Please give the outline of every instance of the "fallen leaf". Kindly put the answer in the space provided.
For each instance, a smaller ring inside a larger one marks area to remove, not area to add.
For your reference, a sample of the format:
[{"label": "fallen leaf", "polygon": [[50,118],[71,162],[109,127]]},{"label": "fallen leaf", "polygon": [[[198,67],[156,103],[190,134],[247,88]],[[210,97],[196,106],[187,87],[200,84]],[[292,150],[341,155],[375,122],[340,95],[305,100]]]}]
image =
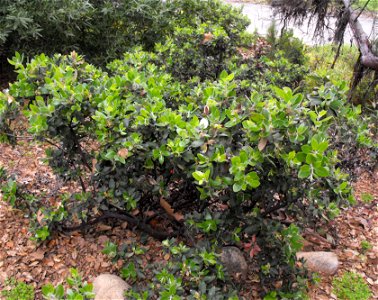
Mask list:
[{"label": "fallen leaf", "polygon": [[17,255],[17,252],[12,250],[8,251],[7,250],[7,255],[13,257]]},{"label": "fallen leaf", "polygon": [[361,217],[355,217],[355,220],[358,221],[359,225],[363,225],[361,226],[366,230],[370,228],[369,224],[367,220]]},{"label": "fallen leaf", "polygon": [[258,147],[259,151],[265,150],[263,149],[266,147],[268,139],[267,141],[267,138],[264,138],[260,139],[260,140],[258,144]]},{"label": "fallen leaf", "polygon": [[202,44],[209,42],[213,39],[213,34],[210,32],[204,34],[204,39],[202,40]]},{"label": "fallen leaf", "polygon": [[96,159],[92,159],[92,173],[94,173],[96,169],[97,160]]},{"label": "fallen leaf", "polygon": [[42,260],[44,257],[45,253],[46,252],[42,250],[38,250],[30,254],[30,257],[32,261],[37,260]]},{"label": "fallen leaf", "polygon": [[117,152],[118,156],[119,156],[125,159],[126,157],[127,159],[128,155],[129,152],[127,148],[123,148],[117,151],[119,152]]},{"label": "fallen leaf", "polygon": [[109,242],[109,237],[105,236],[106,235],[102,235],[98,237],[98,242],[100,245],[104,245],[108,240]]},{"label": "fallen leaf", "polygon": [[168,215],[172,217],[177,221],[179,222],[184,220],[184,216],[183,215],[179,213],[175,213],[171,206],[164,198],[160,198],[160,204],[165,211],[166,211]]},{"label": "fallen leaf", "polygon": [[256,235],[253,235],[251,241],[249,243],[245,243],[244,242],[243,247],[245,251],[249,251],[249,256],[252,258],[256,255],[261,251],[261,249],[257,243],[256,240]]},{"label": "fallen leaf", "polygon": [[38,222],[40,225],[44,225],[45,224],[42,224],[46,222],[42,222],[44,217],[44,215],[41,210],[38,210],[36,217]]},{"label": "fallen leaf", "polygon": [[210,106],[206,105],[204,107],[204,114],[207,115],[209,114],[209,107]]},{"label": "fallen leaf", "polygon": [[73,250],[71,254],[72,259],[76,260],[76,259],[78,255],[77,251],[75,250]]},{"label": "fallen leaf", "polygon": [[140,210],[139,209],[135,209],[130,213],[134,216],[137,216],[140,212]]},{"label": "fallen leaf", "polygon": [[144,213],[146,217],[152,217],[156,215],[157,214],[153,211],[149,210],[150,211],[147,211]]},{"label": "fallen leaf", "polygon": [[170,258],[170,254],[168,253],[164,255],[164,260],[168,261]]},{"label": "fallen leaf", "polygon": [[108,231],[112,229],[112,226],[111,226],[104,224],[100,224],[98,225],[97,225],[96,229],[99,231]]}]

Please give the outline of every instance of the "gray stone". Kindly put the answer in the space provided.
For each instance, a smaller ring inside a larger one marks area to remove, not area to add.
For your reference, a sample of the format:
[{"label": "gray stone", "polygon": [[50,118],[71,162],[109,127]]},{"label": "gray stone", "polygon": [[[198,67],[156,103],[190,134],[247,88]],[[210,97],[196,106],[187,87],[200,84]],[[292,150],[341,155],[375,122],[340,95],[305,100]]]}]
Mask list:
[{"label": "gray stone", "polygon": [[221,256],[221,260],[223,264],[229,275],[233,277],[236,280],[245,280],[247,276],[248,266],[242,252],[237,247],[229,246],[228,247],[224,247],[222,250]]},{"label": "gray stone", "polygon": [[125,300],[124,292],[130,288],[130,287],[124,280],[119,277],[115,275],[109,274],[101,274],[94,279],[93,284],[93,290],[95,294],[95,300]]},{"label": "gray stone", "polygon": [[338,258],[336,254],[332,252],[316,251],[314,252],[297,252],[297,258],[298,260],[303,258],[305,261],[305,265],[310,271],[322,273],[331,275],[336,273],[337,269],[338,271],[339,263]]}]

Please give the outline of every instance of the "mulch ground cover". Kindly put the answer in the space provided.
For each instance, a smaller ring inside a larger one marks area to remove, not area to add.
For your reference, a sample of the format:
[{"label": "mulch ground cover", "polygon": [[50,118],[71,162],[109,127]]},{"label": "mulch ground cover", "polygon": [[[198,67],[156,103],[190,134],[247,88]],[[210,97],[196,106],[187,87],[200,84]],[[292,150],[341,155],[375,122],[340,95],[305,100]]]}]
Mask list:
[{"label": "mulch ground cover", "polygon": [[[6,203],[0,200],[0,290],[4,288],[4,279],[12,277],[33,285],[36,289],[36,299],[41,299],[40,289],[45,284],[49,282],[55,285],[63,282],[69,274],[69,269],[73,267],[78,269],[85,280],[91,281],[93,277],[101,273],[113,273],[118,274],[124,262],[120,260],[113,262],[101,252],[106,242],[111,241],[118,244],[140,244],[140,233],[129,228],[127,222],[110,224],[98,224],[84,232],[76,231],[69,233],[58,233],[50,240],[41,244],[37,244],[31,240],[31,234],[28,230],[29,220],[24,212],[12,208]],[[358,200],[358,205],[343,210],[337,218],[329,222],[322,231],[312,234],[310,229],[306,236],[306,250],[316,250],[333,251],[338,255],[340,262],[340,267],[336,277],[346,271],[354,271],[362,275],[368,283],[374,294],[374,299],[378,299],[378,169],[375,173],[365,173],[359,176],[355,184],[355,195]],[[41,161],[45,152],[45,146],[26,140],[14,147],[6,144],[0,144],[0,165],[6,168],[9,174],[17,175],[17,180],[27,186],[31,193],[43,194],[46,199],[57,193],[75,189],[75,184],[68,185],[58,181],[52,173],[49,167]],[[164,253],[160,242],[150,238],[142,247],[148,251],[141,258],[148,274],[148,265],[154,262],[165,261],[169,259]],[[333,276],[322,276],[320,284],[310,287],[310,299],[336,299],[332,289],[332,282]],[[249,292],[242,293],[245,299],[258,299],[258,280],[252,274],[244,285]],[[363,251],[361,244],[365,240],[373,246],[368,251]],[[365,202],[361,200],[366,198],[370,194],[370,200]]]}]

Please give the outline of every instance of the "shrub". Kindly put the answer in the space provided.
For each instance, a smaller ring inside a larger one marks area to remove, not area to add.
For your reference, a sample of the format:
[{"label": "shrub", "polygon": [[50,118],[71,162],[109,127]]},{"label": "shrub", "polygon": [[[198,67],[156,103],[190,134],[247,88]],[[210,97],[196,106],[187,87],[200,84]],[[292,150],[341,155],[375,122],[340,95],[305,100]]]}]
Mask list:
[{"label": "shrub", "polygon": [[271,50],[270,55],[274,55],[276,51],[281,51],[286,59],[291,63],[301,65],[305,65],[307,59],[304,52],[305,47],[303,43],[300,39],[295,37],[292,30],[283,30],[279,36],[277,36],[276,26],[274,21],[269,28],[268,33],[266,38],[267,42],[271,45]]},{"label": "shrub", "polygon": [[308,96],[310,100],[310,105],[316,106],[320,104],[320,106],[326,105],[329,113],[336,116],[342,115],[344,118],[335,118],[333,123],[330,128],[330,135],[333,136],[331,147],[338,151],[338,155],[339,161],[337,165],[344,171],[349,173],[354,179],[359,168],[363,167],[365,170],[370,171],[374,169],[378,155],[378,144],[374,138],[377,131],[377,116],[368,113],[361,114],[362,110],[361,106],[345,106],[340,99],[346,99],[348,92],[348,88],[345,81],[335,81],[334,84],[328,83],[316,89]]},{"label": "shrub", "polygon": [[362,277],[362,276],[353,272],[345,272],[342,277],[335,278],[332,283],[334,290],[334,292],[339,299],[344,300],[368,300],[372,295],[371,291],[370,291],[369,287]]},{"label": "shrub", "polygon": [[156,45],[157,54],[166,67],[167,71],[180,80],[188,80],[194,77],[199,77],[202,81],[206,79],[215,80],[226,66],[226,62],[232,54],[236,54],[236,46],[235,42],[227,33],[223,27],[211,25],[207,23],[202,23],[195,29],[192,27],[176,28],[176,29],[171,39],[170,37],[164,45],[160,44]]},{"label": "shrub", "polygon": [[6,58],[11,56],[16,51],[22,52],[30,56],[43,52],[51,55],[55,53],[68,53],[74,50],[81,52],[92,62],[104,66],[106,62],[121,56],[126,50],[138,45],[151,50],[157,42],[162,42],[173,32],[175,27],[194,27],[205,22],[229,28],[226,33],[235,41],[239,39],[240,32],[244,30],[248,24],[245,17],[241,16],[240,11],[218,1],[188,0],[172,1],[150,0],[131,1],[125,0],[110,1],[104,0],[88,0],[46,1],[4,0],[0,8],[0,28],[4,29],[0,32],[0,63],[5,66]]},{"label": "shrub", "polygon": [[[52,57],[40,54],[24,67],[19,55],[12,60],[18,74],[18,81],[12,84],[8,95],[1,95],[3,114],[6,114],[10,96],[13,109],[23,111],[27,118],[30,133],[38,139],[47,140],[55,146],[47,152],[47,160],[58,175],[81,183],[82,190],[73,194],[57,195],[57,205],[40,207],[42,202],[35,201],[29,206],[39,217],[33,222],[37,238],[46,238],[50,231],[65,228],[77,220],[83,224],[98,218],[121,218],[160,239],[182,234],[187,237],[202,235],[216,246],[235,243],[248,250],[251,260],[259,259],[260,275],[267,289],[274,289],[274,283],[282,280],[282,293],[295,290],[296,275],[305,274],[295,266],[295,253],[300,247],[300,230],[295,226],[285,227],[277,217],[281,210],[296,220],[298,227],[324,217],[324,211],[353,201],[347,178],[337,167],[337,152],[331,149],[333,139],[330,135],[334,122],[358,115],[352,108],[348,107],[338,92],[338,87],[328,86],[326,91],[338,97],[329,98],[327,93],[318,93],[316,102],[287,88],[271,87],[271,94],[252,91],[250,98],[238,92],[233,74],[222,71],[215,82],[192,80],[187,83],[178,81],[161,66],[151,63],[158,56],[144,52],[126,54],[125,61],[119,60],[109,65],[110,74],[85,62],[82,57],[73,52],[68,56],[56,55]],[[166,220],[172,229],[166,232],[154,230],[148,222],[151,218],[144,215],[147,210],[161,210],[162,201],[166,202],[175,210],[185,213],[186,226],[179,222]],[[137,208],[141,218],[129,214]],[[331,113],[334,108],[341,108],[338,115]]]},{"label": "shrub", "polygon": [[74,49],[85,54],[89,60],[98,64],[105,65],[107,60],[120,56],[127,49],[135,45],[140,45],[151,48],[155,42],[162,39],[169,25],[169,9],[163,1],[156,0],[128,1],[124,0],[116,1],[97,1],[89,0],[71,1],[28,1],[19,0],[15,1],[7,1],[2,6],[2,25],[5,29],[0,37],[3,55],[8,56],[13,54],[15,50],[23,52],[29,55],[34,55],[42,52],[53,54],[57,52],[62,53],[68,53]]},{"label": "shrub", "polygon": [[258,92],[267,96],[271,95],[272,91],[272,86],[289,87],[292,89],[296,89],[301,88],[303,79],[308,72],[308,68],[306,66],[290,63],[284,56],[282,51],[277,51],[271,59],[265,50],[260,51],[259,49],[256,49],[256,56],[252,55],[248,57],[243,58],[239,56],[232,56],[227,62],[225,69],[229,72],[235,74],[235,83],[237,83],[237,87],[236,91],[238,95],[248,95],[248,97],[254,92],[258,91]]},{"label": "shrub", "polygon": [[173,12],[174,24],[175,27],[191,27],[195,28],[203,24],[218,25],[224,29],[231,40],[237,44],[240,42],[242,33],[246,30],[250,22],[247,16],[242,15],[242,8],[236,8],[230,5],[225,5],[222,1],[216,0],[172,0],[168,2]]}]

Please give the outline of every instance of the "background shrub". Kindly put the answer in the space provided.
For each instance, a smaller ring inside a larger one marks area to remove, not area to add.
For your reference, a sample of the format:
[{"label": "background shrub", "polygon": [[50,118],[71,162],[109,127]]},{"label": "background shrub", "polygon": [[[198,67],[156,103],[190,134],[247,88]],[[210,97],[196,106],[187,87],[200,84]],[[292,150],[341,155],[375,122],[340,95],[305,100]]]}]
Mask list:
[{"label": "background shrub", "polygon": [[147,49],[152,49],[157,42],[161,42],[173,33],[175,27],[196,27],[202,23],[217,24],[227,29],[227,33],[233,40],[237,41],[241,32],[249,25],[247,19],[239,14],[237,10],[218,1],[198,0],[186,0],[172,1],[150,0],[133,1],[123,0],[112,1],[102,0],[27,1],[23,0],[4,0],[0,6],[0,47],[1,63],[6,66],[6,57],[11,57],[16,50],[31,56],[43,52],[47,54],[62,53],[68,53],[75,50],[86,55],[88,60],[97,64],[104,65],[109,61],[120,56],[126,51],[136,45],[140,45]]}]

